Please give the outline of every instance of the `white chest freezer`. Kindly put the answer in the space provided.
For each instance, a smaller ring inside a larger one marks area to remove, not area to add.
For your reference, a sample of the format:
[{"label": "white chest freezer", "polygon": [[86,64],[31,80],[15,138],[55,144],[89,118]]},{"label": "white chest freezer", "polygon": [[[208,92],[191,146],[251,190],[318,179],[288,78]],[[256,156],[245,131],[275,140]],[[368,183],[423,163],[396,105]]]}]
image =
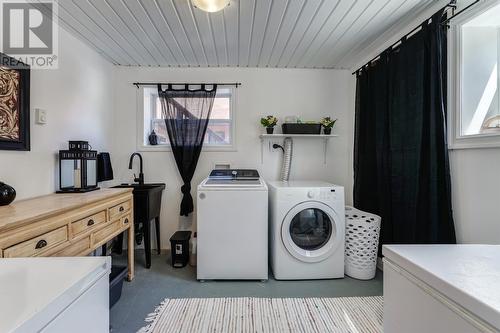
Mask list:
[{"label": "white chest freezer", "polygon": [[389,245],[383,247],[384,263],[384,333],[392,333],[451,332],[455,333],[500,332],[500,246],[496,245]]},{"label": "white chest freezer", "polygon": [[33,333],[31,332],[64,333],[68,332],[77,333],[99,333],[109,332],[109,276],[111,264],[111,257],[73,257],[69,258],[42,257],[38,258],[24,258],[0,259],[0,332]]}]

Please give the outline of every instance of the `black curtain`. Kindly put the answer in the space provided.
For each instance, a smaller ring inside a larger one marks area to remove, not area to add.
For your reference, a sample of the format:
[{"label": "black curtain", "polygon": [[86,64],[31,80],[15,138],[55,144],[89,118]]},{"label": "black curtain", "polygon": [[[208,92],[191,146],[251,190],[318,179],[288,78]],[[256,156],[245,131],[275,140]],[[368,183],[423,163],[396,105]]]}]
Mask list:
[{"label": "black curtain", "polygon": [[162,90],[161,85],[158,85],[158,92],[162,107],[162,113],[165,121],[169,139],[172,150],[178,169],[183,181],[181,189],[183,196],[180,207],[180,216],[186,216],[194,210],[192,194],[191,193],[191,181],[195,171],[202,148],[204,139],[217,89],[217,85],[201,85],[192,90],[188,85],[184,85],[184,89],[177,89],[177,86],[167,85],[167,90]]},{"label": "black curtain", "polygon": [[357,73],[354,166],[354,203],[357,208],[378,214],[382,217],[381,244],[401,243],[405,244],[456,243],[451,204],[451,193],[446,130],[446,52],[447,48],[446,27],[441,24],[443,11],[439,11],[412,36],[402,39],[400,45],[383,53],[380,58]]}]

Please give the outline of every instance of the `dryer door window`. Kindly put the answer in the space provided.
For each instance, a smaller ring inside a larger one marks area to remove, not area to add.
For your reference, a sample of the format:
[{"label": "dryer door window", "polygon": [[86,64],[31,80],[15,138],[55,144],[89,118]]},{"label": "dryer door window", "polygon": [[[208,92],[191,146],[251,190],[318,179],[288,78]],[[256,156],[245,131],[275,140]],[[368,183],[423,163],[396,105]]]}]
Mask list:
[{"label": "dryer door window", "polygon": [[286,215],[282,223],[281,232],[282,242],[290,254],[296,258],[304,262],[319,262],[329,257],[343,242],[343,224],[341,219],[331,207],[323,203],[315,201],[307,201],[294,206]]},{"label": "dryer door window", "polygon": [[291,238],[296,245],[302,249],[310,251],[316,250],[324,246],[329,240],[332,234],[332,221],[326,212],[320,209],[314,208],[309,208],[301,211],[294,216],[291,221],[289,230]]}]

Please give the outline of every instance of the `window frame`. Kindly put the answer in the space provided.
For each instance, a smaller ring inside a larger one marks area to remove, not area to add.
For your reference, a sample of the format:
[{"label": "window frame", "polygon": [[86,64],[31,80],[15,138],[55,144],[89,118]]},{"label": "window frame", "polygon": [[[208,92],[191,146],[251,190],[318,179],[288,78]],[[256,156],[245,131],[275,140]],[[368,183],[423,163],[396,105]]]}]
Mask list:
[{"label": "window frame", "polygon": [[[461,27],[471,19],[476,16],[500,4],[500,0],[491,0],[493,1],[482,2],[477,4],[450,22],[450,27],[448,35],[448,69],[447,73],[448,86],[447,98],[448,112],[448,148],[452,150],[457,149],[484,148],[496,148],[500,147],[500,131],[497,133],[489,133],[470,135],[462,135],[462,79],[463,67],[462,38]],[[500,38],[497,45],[500,53]]]},{"label": "window frame", "polygon": [[[137,119],[137,128],[136,143],[137,151],[142,152],[161,152],[172,151],[171,144],[162,144],[154,146],[144,144],[145,133],[144,120],[144,89],[148,87],[141,86],[137,91],[137,113],[136,111]],[[237,151],[236,138],[236,116],[237,94],[237,87],[226,85],[219,86],[231,90],[230,104],[231,124],[231,145],[203,145],[202,151],[209,152],[232,152]]]}]

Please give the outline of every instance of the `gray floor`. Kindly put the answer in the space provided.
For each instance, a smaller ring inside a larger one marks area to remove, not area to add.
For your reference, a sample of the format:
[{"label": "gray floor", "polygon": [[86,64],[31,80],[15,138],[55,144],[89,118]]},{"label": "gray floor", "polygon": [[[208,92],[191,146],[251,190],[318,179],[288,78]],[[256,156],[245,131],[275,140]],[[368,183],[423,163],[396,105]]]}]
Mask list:
[{"label": "gray floor", "polygon": [[[369,296],[382,295],[382,275],[380,271],[374,280],[366,281],[361,281],[349,278],[333,280],[299,281],[277,281],[271,278],[268,282],[238,281],[208,281],[203,283],[197,282],[195,268],[189,266],[179,269],[171,268],[169,254],[153,255],[151,270],[144,269],[144,253],[138,249],[136,255],[136,278],[131,282],[124,282],[122,296],[119,302],[111,309],[110,318],[113,333],[122,332],[135,332],[144,325],[144,319],[164,298],[225,297],[330,297],[353,296]],[[113,263],[125,263],[127,258],[113,256]]]}]

